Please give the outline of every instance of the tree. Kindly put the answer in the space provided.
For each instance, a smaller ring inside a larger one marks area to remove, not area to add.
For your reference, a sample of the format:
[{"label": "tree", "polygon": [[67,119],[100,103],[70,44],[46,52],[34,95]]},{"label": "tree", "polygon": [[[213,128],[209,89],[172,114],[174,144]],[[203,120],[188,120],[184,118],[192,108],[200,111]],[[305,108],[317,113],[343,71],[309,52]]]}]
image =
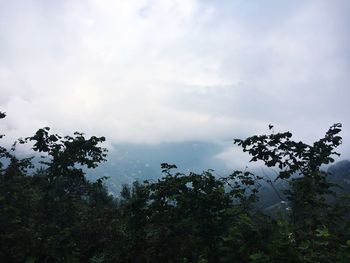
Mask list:
[{"label": "tree", "polygon": [[[119,199],[109,195],[104,183],[106,176],[91,183],[86,177],[86,169],[93,169],[106,158],[106,150],[100,145],[106,138],[93,136],[87,139],[81,132],[65,137],[50,133],[50,128],[39,129],[34,136],[19,140],[20,143],[32,143],[33,150],[42,156],[39,165],[35,165],[32,157],[20,159],[16,156],[16,143],[8,150],[0,145],[0,262],[203,262],[350,262],[350,237],[348,217],[349,207],[342,203],[334,191],[334,185],[328,179],[330,175],[322,170],[321,166],[334,161],[333,156],[339,154],[334,150],[341,144],[341,124],[334,124],[323,138],[310,145],[294,141],[290,132],[252,136],[244,140],[236,139],[236,143],[252,156],[251,162],[261,160],[269,167],[277,167],[279,171],[277,180],[285,180],[290,183],[285,195],[288,199],[288,211],[282,211],[283,217],[271,218],[258,208],[256,202],[263,178],[247,171],[234,171],[223,178],[215,175],[213,170],[206,170],[201,173],[181,173],[176,171],[176,165],[162,163],[163,177],[155,181],[134,182],[131,186],[124,186]],[[0,111],[0,119],[6,116]]]},{"label": "tree", "polygon": [[[330,183],[328,179],[329,174],[321,170],[322,165],[334,162],[333,155],[340,155],[334,150],[342,143],[342,139],[339,135],[342,125],[338,123],[330,127],[324,137],[310,145],[292,140],[292,134],[289,132],[265,135],[257,135],[249,137],[245,140],[237,139],[233,142],[242,147],[244,152],[248,152],[252,156],[251,161],[254,162],[260,160],[264,162],[268,167],[279,167],[279,174],[276,180],[289,179],[290,188],[285,193],[288,198],[291,214],[291,221],[292,231],[288,232],[289,245],[295,246],[298,250],[301,261],[320,259],[320,253],[329,260],[337,254],[339,242],[331,242],[339,238],[344,230],[342,220],[344,220],[344,209],[340,210],[338,206],[329,201],[328,195],[337,196],[332,188],[334,184]],[[329,252],[332,256],[326,257]]]},{"label": "tree", "polygon": [[[104,177],[92,183],[85,178],[85,168],[95,168],[100,162],[105,160],[106,150],[98,145],[106,139],[93,136],[87,139],[80,133],[63,137],[56,134],[49,134],[49,128],[38,129],[34,136],[19,140],[20,143],[33,142],[33,150],[42,154],[41,167],[31,174],[28,173],[28,168],[32,168],[31,158],[17,159],[14,154],[15,144],[10,151],[1,146],[1,157],[8,159],[2,166],[0,177],[0,261],[5,262],[84,262],[102,255],[115,234],[117,230],[115,220],[117,213],[117,205],[114,199],[109,196],[103,184]],[[5,117],[2,113],[0,117]]]}]

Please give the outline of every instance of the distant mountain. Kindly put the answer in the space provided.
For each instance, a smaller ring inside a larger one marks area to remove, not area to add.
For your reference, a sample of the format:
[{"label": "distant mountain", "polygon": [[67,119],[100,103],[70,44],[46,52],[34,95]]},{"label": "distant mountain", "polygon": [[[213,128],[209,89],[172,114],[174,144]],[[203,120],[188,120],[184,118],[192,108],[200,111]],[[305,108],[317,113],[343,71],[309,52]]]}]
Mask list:
[{"label": "distant mountain", "polygon": [[[88,172],[89,179],[96,179],[105,176],[111,177],[106,183],[111,193],[118,196],[123,184],[129,184],[137,180],[141,181],[148,180],[156,180],[162,176],[161,171],[160,164],[165,163],[176,164],[179,172],[187,173],[191,171],[200,173],[204,170],[210,169],[214,169],[216,174],[227,175],[230,171],[225,170],[225,165],[219,160],[213,157],[222,151],[225,147],[219,144],[203,142],[183,142],[179,143],[164,143],[152,145],[142,144],[122,144],[114,145],[113,149],[108,153],[108,160],[96,169]],[[275,207],[277,204],[284,200],[283,190],[288,188],[288,183],[284,181],[276,181],[273,187],[268,183],[263,182],[260,189],[258,207],[268,208]],[[350,193],[350,160],[343,160],[332,165],[326,170],[331,174],[329,177],[330,181],[341,186],[343,189],[337,189],[337,193]],[[263,175],[261,170],[257,169],[255,173],[262,176],[266,179],[275,179],[276,175],[272,173],[267,175],[265,170]]]},{"label": "distant mountain", "polygon": [[328,168],[327,172],[331,173],[330,174],[329,178],[331,182],[338,184],[341,188],[336,190],[338,191],[336,192],[343,194],[348,193],[349,195],[350,191],[350,161],[348,160],[343,160],[336,163]]},{"label": "distant mountain", "polygon": [[329,167],[327,171],[332,174],[335,178],[342,180],[349,180],[350,178],[346,178],[350,176],[350,161],[348,160],[344,160],[337,162]]},{"label": "distant mountain", "polygon": [[[260,209],[264,209],[267,213],[271,215],[275,215],[278,210],[282,208],[287,208],[288,204],[283,193],[288,187],[288,183],[285,181],[277,181],[273,187],[267,183],[263,183],[258,195],[259,199],[257,204]],[[326,171],[331,174],[328,177],[329,181],[340,186],[333,188],[339,196],[346,194],[350,194],[350,160],[342,160],[330,166]]]},{"label": "distant mountain", "polygon": [[138,144],[122,144],[114,145],[114,149],[108,153],[108,161],[102,164],[96,169],[92,171],[88,171],[88,177],[91,179],[96,179],[102,176],[107,176],[111,178],[106,182],[111,193],[118,195],[123,184],[129,184],[137,180],[141,181],[146,180],[155,180],[161,177],[161,171],[160,164],[165,163],[176,164],[180,172],[188,173],[189,171],[198,172],[209,169],[213,169],[218,173],[223,172],[224,165],[217,158],[212,158],[223,150],[223,146],[214,143],[200,142],[183,142],[179,143],[163,143],[154,145]]}]

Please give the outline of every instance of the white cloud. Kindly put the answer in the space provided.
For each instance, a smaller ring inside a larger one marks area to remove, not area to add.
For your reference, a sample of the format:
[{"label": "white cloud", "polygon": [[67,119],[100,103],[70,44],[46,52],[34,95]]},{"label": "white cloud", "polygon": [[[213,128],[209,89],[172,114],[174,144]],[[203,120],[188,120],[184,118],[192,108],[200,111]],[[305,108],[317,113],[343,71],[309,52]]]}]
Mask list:
[{"label": "white cloud", "polygon": [[349,130],[348,104],[349,60],[347,17],[349,6],[345,1],[301,1],[286,5],[269,2],[253,1],[249,2],[170,1],[111,1],[107,0],[71,1],[18,1],[0,1],[0,107],[9,114],[3,127],[16,136],[27,136],[43,125],[49,125],[57,131],[66,133],[75,130],[107,136],[111,142],[132,142],[145,143],[167,141],[202,140],[221,140],[265,131],[268,124],[273,123],[283,129],[295,130],[299,138],[316,139],[334,122],[344,122],[344,130]]}]

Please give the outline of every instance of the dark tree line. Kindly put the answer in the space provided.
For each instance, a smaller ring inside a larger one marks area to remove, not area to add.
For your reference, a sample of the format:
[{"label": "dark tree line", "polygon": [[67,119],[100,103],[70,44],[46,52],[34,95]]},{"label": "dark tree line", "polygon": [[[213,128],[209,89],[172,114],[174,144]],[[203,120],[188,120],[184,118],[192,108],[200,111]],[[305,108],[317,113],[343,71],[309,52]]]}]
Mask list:
[{"label": "dark tree line", "polygon": [[[39,129],[34,136],[18,140],[20,144],[30,143],[34,152],[43,156],[39,165],[33,165],[32,158],[17,158],[14,144],[10,150],[0,146],[0,262],[209,262],[350,262],[349,202],[336,194],[334,184],[327,179],[330,175],[320,170],[320,166],[334,161],[335,150],[341,143],[341,124],[334,124],[327,132],[323,138],[310,145],[292,140],[290,132],[255,136],[242,140],[238,139],[234,142],[253,157],[250,161],[262,161],[267,167],[278,167],[280,172],[277,180],[288,180],[290,186],[284,194],[288,198],[287,206],[280,209],[275,217],[271,217],[257,208],[256,204],[260,183],[263,178],[246,171],[235,171],[225,177],[217,178],[210,169],[199,174],[193,173],[185,174],[177,172],[175,165],[162,164],[163,177],[157,181],[136,182],[131,186],[124,185],[119,198],[109,195],[104,184],[104,177],[92,182],[86,179],[85,169],[93,169],[106,159],[106,149],[100,146],[105,137],[86,137],[81,133],[63,137],[52,133],[49,128]],[[0,119],[6,115],[0,112]]]}]

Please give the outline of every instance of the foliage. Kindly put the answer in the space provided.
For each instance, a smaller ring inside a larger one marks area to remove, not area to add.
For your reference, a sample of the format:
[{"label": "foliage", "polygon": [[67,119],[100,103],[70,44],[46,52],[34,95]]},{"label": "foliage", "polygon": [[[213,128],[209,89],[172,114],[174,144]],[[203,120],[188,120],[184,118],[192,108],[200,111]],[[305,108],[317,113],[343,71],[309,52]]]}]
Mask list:
[{"label": "foliage", "polygon": [[[329,182],[328,173],[320,170],[321,165],[328,164],[334,162],[333,155],[339,155],[335,150],[341,143],[341,138],[338,134],[341,130],[341,124],[337,123],[330,127],[325,136],[311,145],[291,140],[292,134],[288,132],[267,135],[253,136],[243,140],[237,139],[233,142],[241,147],[252,156],[251,162],[263,161],[266,166],[271,167],[277,166],[280,170],[277,179],[289,179],[290,188],[285,192],[289,202],[290,215],[287,221],[279,220],[278,225],[280,229],[278,239],[274,240],[273,252],[275,257],[279,248],[290,252],[294,263],[296,259],[301,262],[330,262],[341,255],[340,260],[348,259],[349,255],[345,245],[340,243],[340,239],[346,230],[345,217],[344,211],[348,211],[349,206],[339,205],[329,201],[329,194],[338,200],[333,188],[334,184]],[[283,259],[278,257],[278,261]],[[285,246],[280,247],[283,243]]]},{"label": "foliage", "polygon": [[[33,157],[20,159],[16,156],[15,145],[9,150],[0,146],[0,262],[350,262],[349,207],[334,191],[334,182],[330,182],[328,173],[320,170],[321,165],[334,162],[335,148],[341,144],[340,124],[334,124],[324,137],[311,145],[293,141],[291,132],[254,136],[241,140],[236,138],[235,142],[253,157],[251,161],[262,161],[267,167],[276,167],[280,170],[277,180],[287,180],[290,186],[284,194],[288,199],[287,206],[282,206],[277,217],[272,218],[256,206],[259,191],[264,178],[247,171],[234,171],[227,176],[217,177],[212,170],[185,174],[178,172],[173,164],[162,163],[163,177],[156,181],[134,182],[132,186],[124,185],[119,198],[109,195],[104,185],[105,176],[93,182],[86,179],[86,169],[94,169],[106,158],[106,150],[99,145],[105,141],[104,137],[86,137],[81,132],[65,137],[50,133],[50,128],[39,129],[34,136],[19,140],[19,144],[31,143],[33,151],[42,155],[39,165],[33,165]],[[0,119],[6,116],[0,111]]]}]

